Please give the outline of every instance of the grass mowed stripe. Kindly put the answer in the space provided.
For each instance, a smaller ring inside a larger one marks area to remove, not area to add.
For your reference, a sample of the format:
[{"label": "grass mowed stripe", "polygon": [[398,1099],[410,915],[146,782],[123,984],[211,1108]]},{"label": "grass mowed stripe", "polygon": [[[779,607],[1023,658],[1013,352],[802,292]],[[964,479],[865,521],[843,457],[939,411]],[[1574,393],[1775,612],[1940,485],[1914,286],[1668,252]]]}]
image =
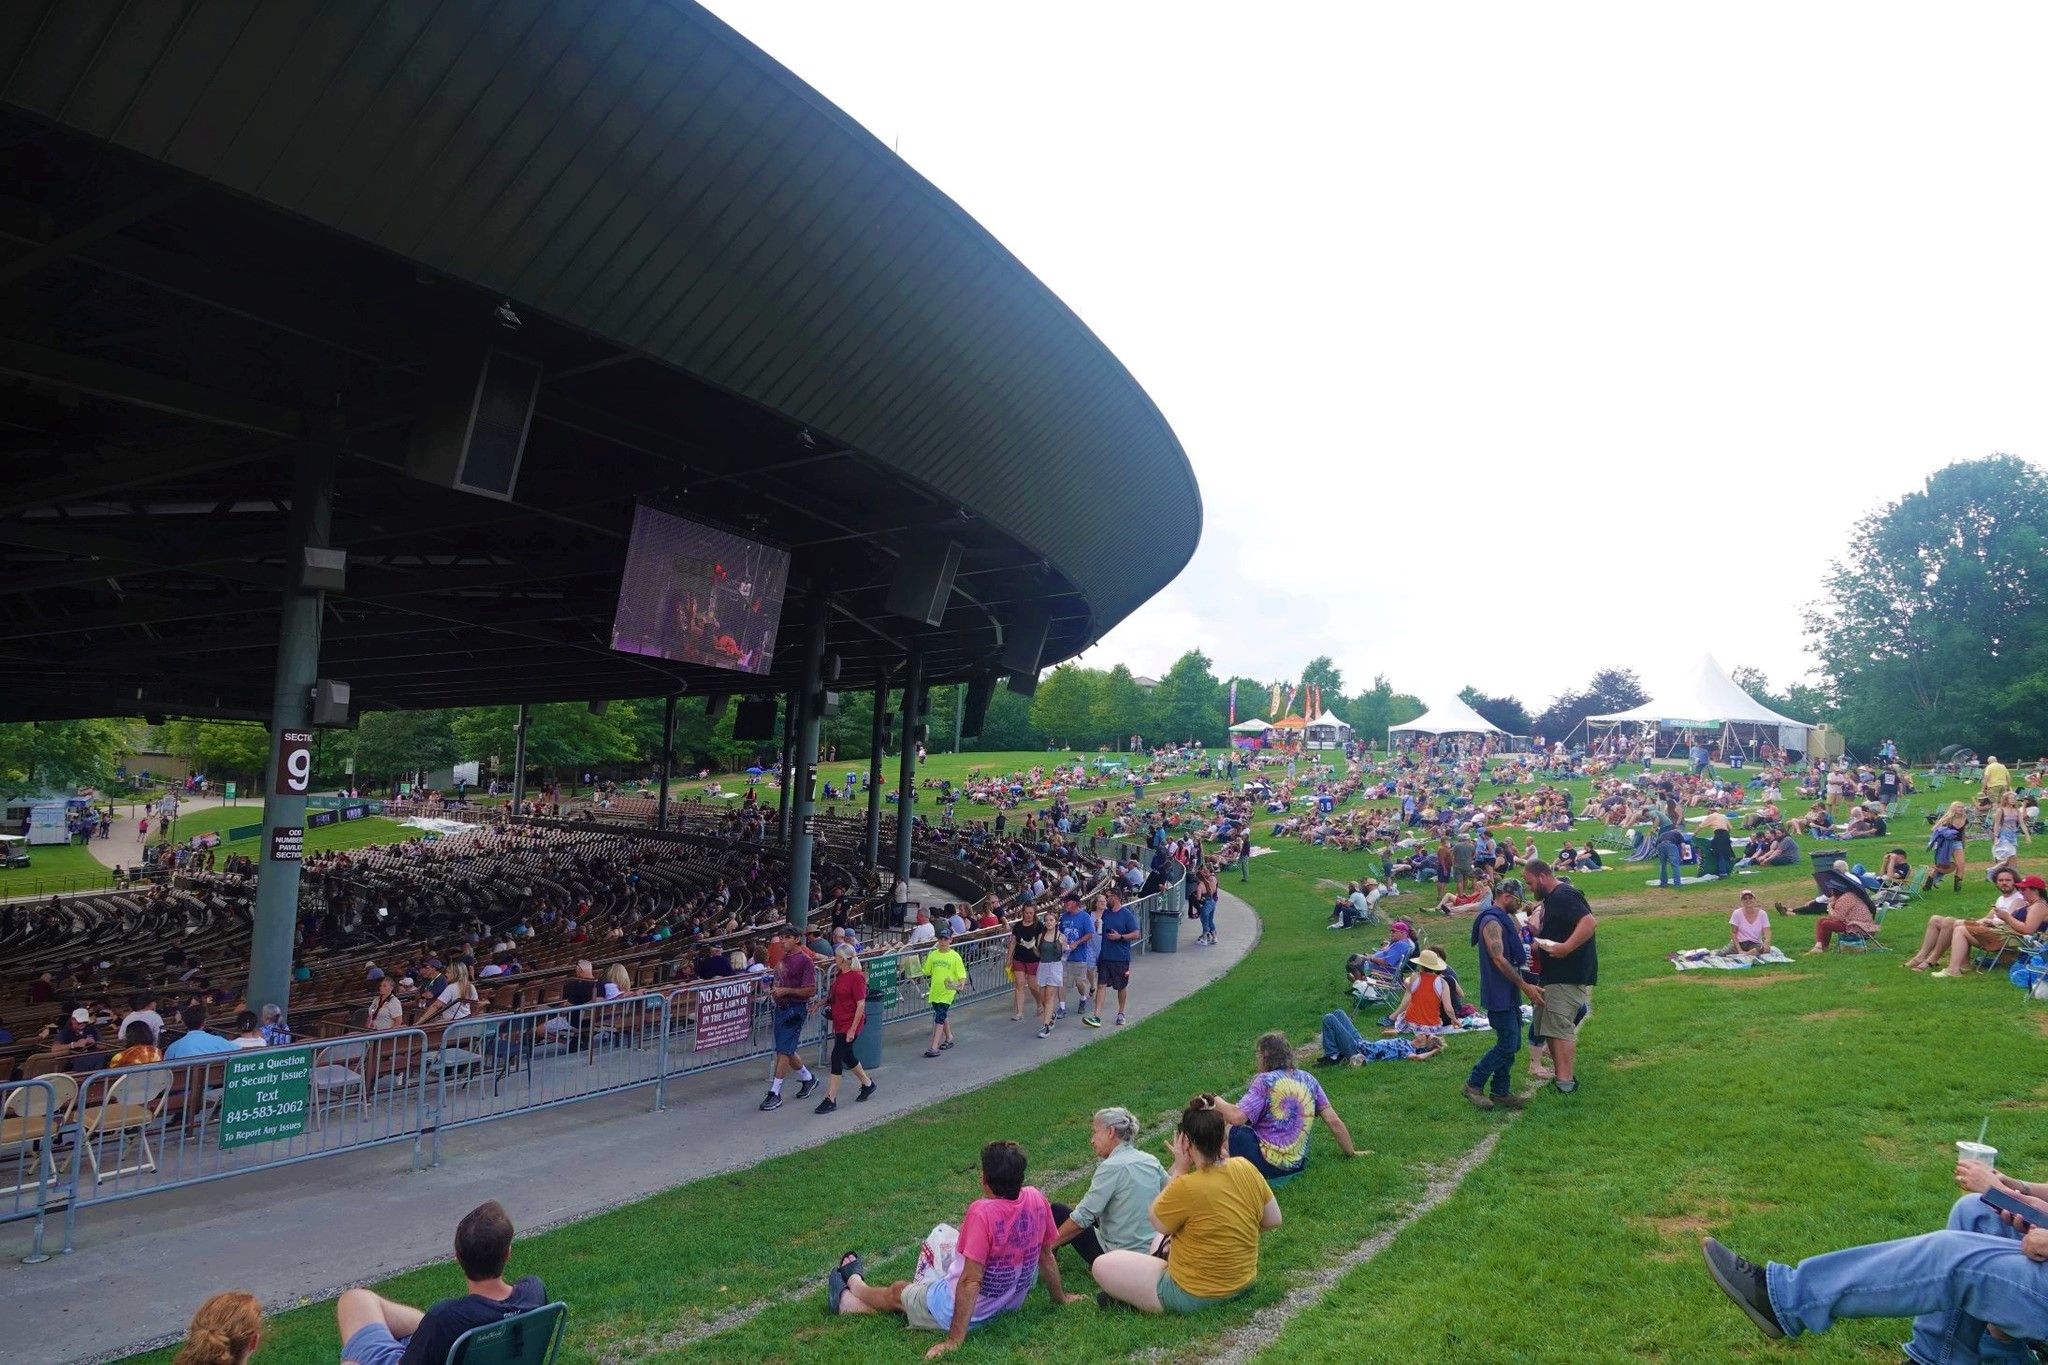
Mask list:
[{"label": "grass mowed stripe", "polygon": [[[1713,1287],[1699,1266],[1697,1240],[1710,1232],[1746,1256],[1784,1260],[1941,1227],[1953,1197],[1954,1143],[1990,1114],[1991,1140],[2021,1173],[2048,1167],[2048,1015],[1996,977],[1940,984],[1900,969],[1905,953],[1832,954],[1750,971],[1675,973],[1663,953],[1724,940],[1733,885],[1708,909],[1689,887],[1690,913],[1620,913],[1601,919],[1601,983],[1581,1041],[1579,1094],[1541,1093],[1453,1197],[1400,1233],[1386,1251],[1293,1321],[1261,1359],[1697,1362],[1783,1359]],[[1799,1346],[1801,1361],[1896,1361],[1905,1322],[1851,1322]],[[1981,881],[1954,898],[1944,888],[1891,918],[1886,937],[1910,946],[1930,912],[1976,911],[1991,895]],[[1781,944],[1796,954],[1810,944],[1811,918],[1774,917]]]}]

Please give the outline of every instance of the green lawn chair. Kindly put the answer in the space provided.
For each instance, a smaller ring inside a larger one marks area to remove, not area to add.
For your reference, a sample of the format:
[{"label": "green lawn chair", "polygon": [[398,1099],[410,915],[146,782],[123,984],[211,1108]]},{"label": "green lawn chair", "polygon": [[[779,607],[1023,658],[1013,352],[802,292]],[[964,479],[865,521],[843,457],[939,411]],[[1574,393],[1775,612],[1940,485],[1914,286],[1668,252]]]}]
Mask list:
[{"label": "green lawn chair", "polygon": [[464,1332],[452,1345],[445,1365],[551,1365],[557,1355],[566,1322],[567,1305],[558,1301]]}]

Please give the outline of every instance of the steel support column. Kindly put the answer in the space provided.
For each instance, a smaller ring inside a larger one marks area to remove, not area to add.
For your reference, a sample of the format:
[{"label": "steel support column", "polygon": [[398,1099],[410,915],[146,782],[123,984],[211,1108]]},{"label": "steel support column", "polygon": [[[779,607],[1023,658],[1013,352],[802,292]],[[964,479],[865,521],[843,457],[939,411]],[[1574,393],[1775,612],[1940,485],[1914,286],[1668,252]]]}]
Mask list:
[{"label": "steel support column", "polygon": [[814,590],[812,624],[806,648],[803,683],[798,695],[792,798],[793,824],[790,838],[787,919],[800,929],[808,923],[814,840],[810,825],[816,807],[813,793],[821,729],[822,667],[825,650],[828,612],[824,591]]},{"label": "steel support column", "polygon": [[776,768],[778,783],[778,814],[777,837],[786,846],[789,840],[789,824],[791,785],[790,767],[793,731],[798,700],[797,694],[792,692],[783,697],[781,739],[777,753]]},{"label": "steel support column", "polygon": [[526,797],[526,747],[530,716],[529,704],[521,703],[518,707],[515,729],[515,748],[512,808],[515,815],[521,812]]},{"label": "steel support column", "polygon": [[910,653],[902,695],[902,749],[899,761],[899,795],[895,857],[897,882],[909,882],[913,849],[913,826],[916,791],[916,735],[923,689],[924,666],[921,652],[914,648]]},{"label": "steel support column", "polygon": [[301,586],[302,547],[329,545],[335,457],[331,451],[309,450],[301,455],[295,471],[290,536],[284,549],[287,581],[283,592],[273,689],[270,742],[247,997],[252,1010],[271,1003],[288,1012],[307,794],[311,786],[310,720],[312,693],[318,670],[324,593]]},{"label": "steel support column", "polygon": [[873,869],[879,864],[880,817],[883,783],[883,752],[887,736],[885,723],[891,668],[885,663],[879,666],[873,705],[865,847],[867,868]]},{"label": "steel support column", "polygon": [[660,777],[660,784],[656,828],[664,831],[668,828],[669,807],[677,698],[671,694],[665,701]]}]

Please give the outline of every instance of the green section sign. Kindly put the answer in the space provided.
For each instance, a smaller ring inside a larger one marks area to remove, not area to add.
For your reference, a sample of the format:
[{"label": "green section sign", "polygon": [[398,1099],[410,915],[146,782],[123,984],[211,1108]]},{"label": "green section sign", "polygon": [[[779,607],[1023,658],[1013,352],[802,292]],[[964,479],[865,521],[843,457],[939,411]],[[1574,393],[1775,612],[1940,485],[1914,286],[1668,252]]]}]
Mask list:
[{"label": "green section sign", "polygon": [[237,784],[234,782],[229,782],[225,784],[225,800],[231,802],[237,799]]},{"label": "green section sign", "polygon": [[306,1129],[311,1085],[312,1047],[256,1049],[228,1059],[221,1103],[221,1148],[228,1149],[255,1143],[282,1140],[301,1135]]},{"label": "green section sign", "polygon": [[899,998],[899,958],[895,956],[879,957],[868,964],[868,994],[870,998],[885,1007],[897,1005]]}]

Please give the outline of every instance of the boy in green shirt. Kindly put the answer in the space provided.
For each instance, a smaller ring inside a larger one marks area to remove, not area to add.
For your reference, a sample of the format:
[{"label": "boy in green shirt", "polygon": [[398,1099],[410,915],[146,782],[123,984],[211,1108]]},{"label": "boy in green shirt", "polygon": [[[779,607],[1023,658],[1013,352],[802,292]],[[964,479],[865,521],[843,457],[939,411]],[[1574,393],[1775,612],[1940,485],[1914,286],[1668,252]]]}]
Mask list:
[{"label": "boy in green shirt", "polygon": [[937,949],[926,956],[923,968],[928,988],[927,994],[934,1022],[930,1046],[923,1056],[936,1059],[941,1052],[954,1046],[954,1034],[948,1018],[951,1005],[968,976],[964,961],[952,945],[952,932],[949,924],[941,922],[936,929]]}]

